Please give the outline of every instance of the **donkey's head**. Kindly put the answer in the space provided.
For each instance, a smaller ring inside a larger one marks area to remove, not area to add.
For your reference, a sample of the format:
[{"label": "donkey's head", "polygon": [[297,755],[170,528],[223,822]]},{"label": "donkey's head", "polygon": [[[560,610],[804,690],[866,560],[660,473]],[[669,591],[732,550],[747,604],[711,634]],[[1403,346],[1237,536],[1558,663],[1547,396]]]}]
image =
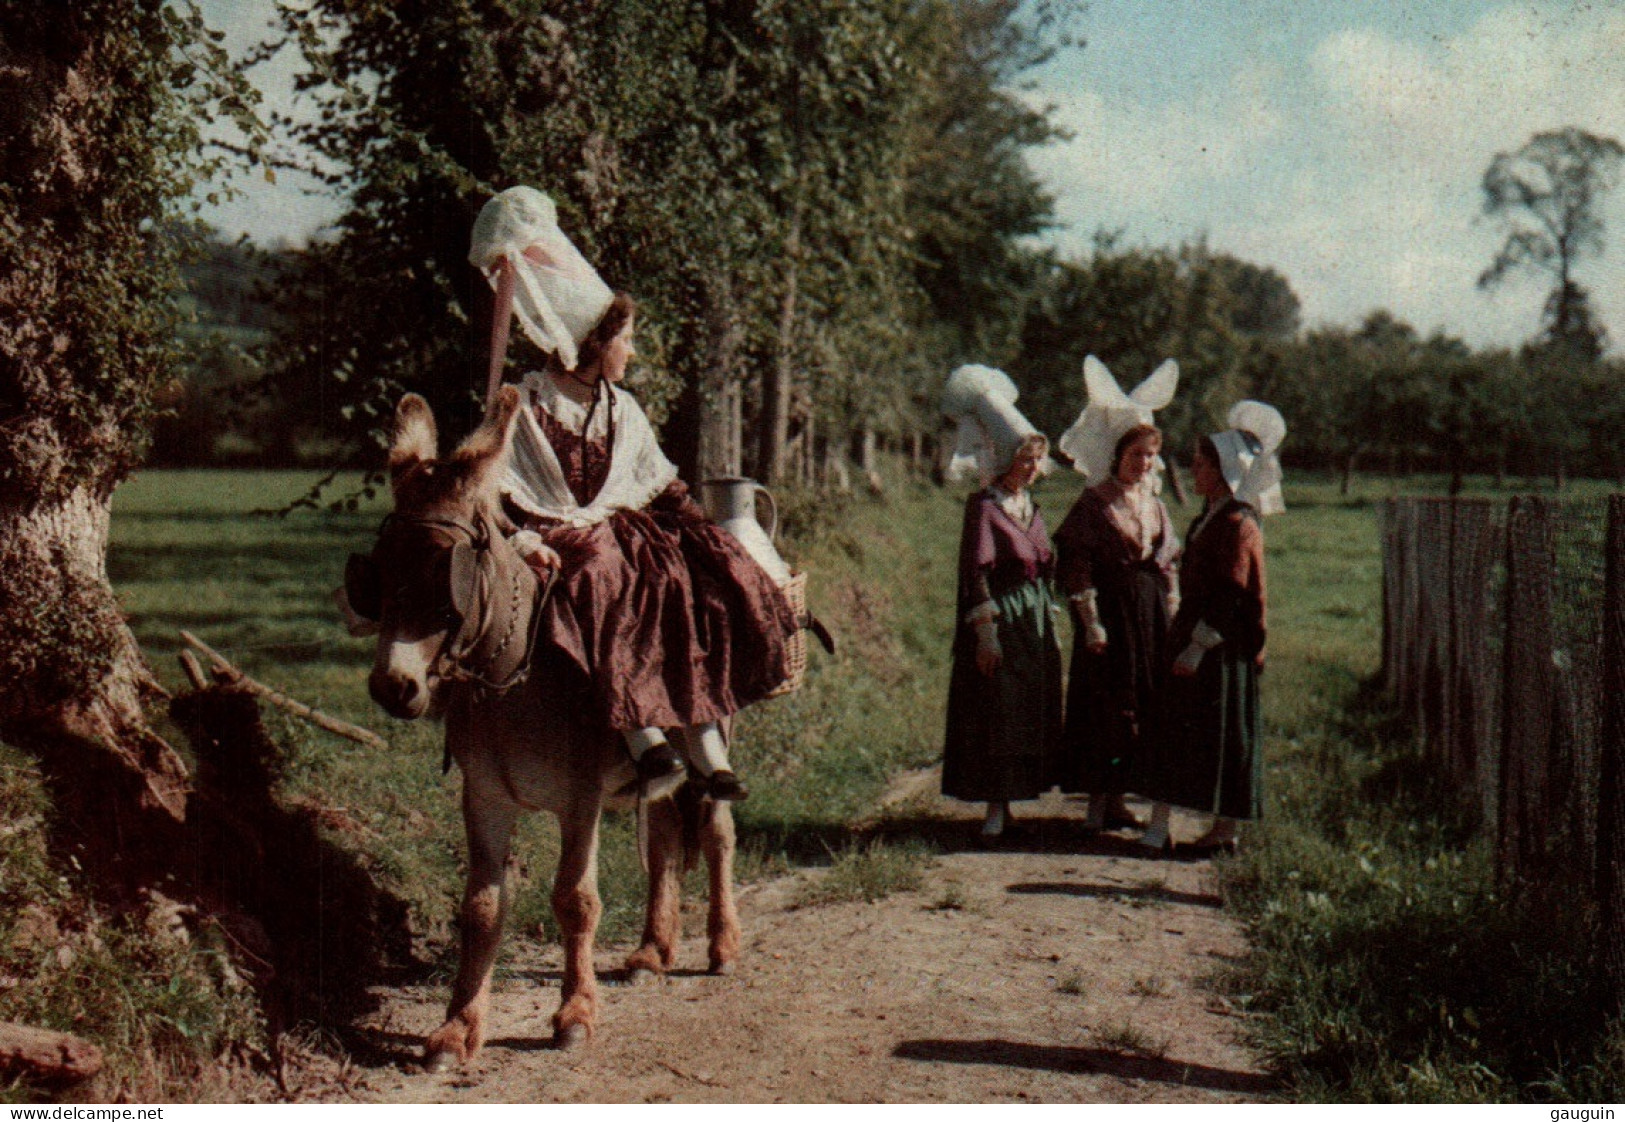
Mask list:
[{"label": "donkey's head", "polygon": [[[437,428],[426,400],[410,393],[397,406],[388,463],[394,506],[369,557],[353,556],[346,578],[351,604],[380,623],[375,659],[368,683],[373,699],[393,716],[410,719],[429,713],[440,684],[456,662],[465,637],[489,597],[477,571],[499,552],[512,553],[501,541],[495,526],[496,490],[520,397],[516,387],[503,386],[484,422],[449,457],[437,458]],[[514,571],[514,582],[531,579]]]}]

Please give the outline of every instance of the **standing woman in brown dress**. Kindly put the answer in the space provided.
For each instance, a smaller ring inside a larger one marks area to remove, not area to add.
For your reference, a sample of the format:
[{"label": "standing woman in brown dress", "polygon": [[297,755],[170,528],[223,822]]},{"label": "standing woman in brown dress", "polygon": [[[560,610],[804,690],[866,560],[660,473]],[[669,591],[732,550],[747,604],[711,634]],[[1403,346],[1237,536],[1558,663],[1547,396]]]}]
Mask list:
[{"label": "standing woman in brown dress", "polygon": [[957,600],[942,781],[945,796],[987,803],[982,836],[990,841],[1005,835],[1010,825],[1010,802],[1033,799],[1060,783],[1061,662],[1051,585],[1055,560],[1041,512],[1029,489],[1049,464],[1047,440],[1014,408],[1017,390],[1004,373],[980,365],[956,369],[944,393],[944,413],[961,421],[959,465],[974,464],[985,486],[967,499],[960,546]]},{"label": "standing woman in brown dress", "polygon": [[1262,517],[1284,511],[1280,466],[1275,454],[1287,430],[1278,411],[1260,402],[1242,401],[1230,411],[1227,429],[1198,441],[1192,467],[1194,486],[1207,502],[1189,531],[1180,571],[1181,603],[1170,630],[1169,650],[1176,652],[1163,702],[1163,720],[1137,789],[1158,804],[1143,843],[1162,852],[1169,848],[1168,803],[1214,816],[1211,828],[1193,846],[1208,851],[1235,847],[1239,822],[1257,819],[1261,812],[1262,745],[1258,687],[1265,656],[1266,594]]},{"label": "standing woman in brown dress", "polygon": [[633,351],[636,306],[628,295],[612,292],[559,228],[552,200],[530,187],[514,187],[488,201],[475,226],[470,261],[486,273],[496,291],[488,401],[499,383],[512,318],[546,354],[545,370],[527,372],[520,385],[524,406],[515,425],[509,465],[501,485],[505,512],[519,529],[511,541],[535,567],[557,569],[560,577],[544,605],[541,636],[578,668],[600,717],[623,736],[650,796],[670,790],[684,772],[683,761],[667,741],[666,730],[683,729],[689,761],[715,799],[741,799],[746,793],[732,769],[720,721],[772,691],[787,679],[787,641],[797,622],[781,590],[739,543],[707,518],[658,446],[652,427],[635,398],[620,386]]}]

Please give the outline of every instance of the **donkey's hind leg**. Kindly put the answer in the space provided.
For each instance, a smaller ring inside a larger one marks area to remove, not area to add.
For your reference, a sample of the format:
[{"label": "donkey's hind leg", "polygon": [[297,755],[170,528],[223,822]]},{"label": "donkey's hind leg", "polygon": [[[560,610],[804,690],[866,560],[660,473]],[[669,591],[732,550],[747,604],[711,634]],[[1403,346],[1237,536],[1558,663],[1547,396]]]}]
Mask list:
[{"label": "donkey's hind leg", "polygon": [[597,859],[600,805],[593,802],[560,816],[561,852],[552,895],[553,908],[560,927],[565,954],[562,1002],[553,1019],[556,1046],[565,1050],[583,1043],[593,1032],[597,1015],[598,993],[593,959],[594,941],[602,910],[597,884]]},{"label": "donkey's hind leg", "polygon": [[472,790],[474,783],[464,782],[464,813],[470,864],[460,916],[461,946],[459,966],[445,1022],[425,1041],[425,1066],[432,1071],[443,1071],[472,1059],[482,1047],[485,1035],[491,976],[508,904],[507,862],[519,809],[504,801],[480,800]]},{"label": "donkey's hind leg", "polygon": [[734,861],[736,837],[731,809],[729,802],[704,799],[700,806],[700,840],[708,870],[709,888],[708,943],[709,970],[714,974],[730,974],[739,955],[741,934],[734,893]]},{"label": "donkey's hind leg", "polygon": [[626,960],[627,979],[636,982],[655,975],[662,975],[674,965],[680,932],[680,898],[684,859],[683,822],[678,800],[686,795],[681,790],[677,796],[649,801],[642,808],[648,841],[647,863],[649,879],[645,926],[641,944]]}]

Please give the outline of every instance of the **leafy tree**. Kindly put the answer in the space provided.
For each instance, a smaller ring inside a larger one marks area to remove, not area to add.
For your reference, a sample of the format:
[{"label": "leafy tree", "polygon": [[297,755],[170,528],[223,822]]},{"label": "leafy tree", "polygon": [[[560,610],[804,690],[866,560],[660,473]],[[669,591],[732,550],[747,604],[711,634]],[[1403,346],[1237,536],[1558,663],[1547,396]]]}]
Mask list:
[{"label": "leafy tree", "polygon": [[[1087,261],[1055,263],[1049,270],[1041,297],[1025,321],[1021,353],[1012,371],[1026,392],[1035,422],[1057,433],[1071,423],[1083,405],[1082,362],[1087,353],[1099,356],[1128,389],[1168,357],[1175,357],[1181,365],[1181,389],[1173,404],[1157,416],[1173,464],[1196,436],[1220,422],[1226,409],[1281,363],[1296,330],[1298,299],[1278,273],[1212,250],[1200,242],[1173,249],[1120,249],[1114,234],[1097,234],[1094,252]],[[1181,490],[1177,470],[1170,476],[1177,494]]]},{"label": "leafy tree", "polygon": [[923,342],[937,367],[971,361],[1002,364],[1015,358],[1027,308],[1044,278],[1045,260],[1022,241],[1051,227],[1054,203],[1025,162],[1024,151],[1064,137],[1045,111],[1019,96],[1023,76],[1072,43],[1068,12],[1062,4],[1022,4],[1015,0],[924,0],[916,5],[907,43],[910,53],[921,59],[922,101],[910,145],[908,200],[918,281],[928,301],[935,334]]},{"label": "leafy tree", "polygon": [[200,138],[199,121],[226,113],[240,120],[255,146],[264,139],[252,112],[253,97],[191,4],[146,0],[85,0],[72,6],[0,0],[0,277],[0,582],[0,737],[28,746],[86,791],[106,781],[116,805],[182,814],[187,784],[185,765],[147,723],[142,704],[161,693],[124,620],[107,580],[106,559],[111,495],[144,454],[157,388],[167,380],[175,360],[176,243],[168,234],[194,184],[222,166]]},{"label": "leafy tree", "polygon": [[1604,225],[1599,210],[1601,196],[1616,185],[1625,148],[1614,140],[1571,127],[1537,134],[1516,152],[1496,154],[1483,178],[1484,213],[1505,223],[1508,237],[1479,280],[1480,287],[1492,287],[1513,272],[1531,271],[1548,276],[1553,285],[1543,310],[1543,341],[1585,361],[1594,361],[1602,350],[1605,332],[1591,310],[1587,293],[1573,275],[1580,260],[1603,249]]},{"label": "leafy tree", "polygon": [[[377,425],[393,397],[408,386],[470,419],[482,364],[487,294],[464,259],[471,220],[490,191],[525,181],[553,193],[566,228],[613,285],[634,291],[643,306],[641,388],[681,465],[700,474],[746,468],[770,477],[783,470],[788,431],[857,410],[867,421],[908,411],[885,377],[899,367],[934,368],[908,343],[912,328],[961,313],[926,302],[914,277],[921,254],[910,232],[942,225],[912,190],[935,155],[919,122],[946,115],[936,103],[944,67],[1001,66],[998,43],[939,34],[944,15],[965,9],[1013,19],[1015,3],[936,0],[686,0],[443,0],[322,0],[284,14],[284,30],[301,44],[320,120],[297,130],[335,181],[355,184],[336,241],[312,250],[286,300],[290,316],[280,377],[309,386],[305,399],[340,404],[360,432]],[[960,194],[998,195],[973,179],[973,170],[1008,170],[989,162],[956,170]],[[970,93],[1013,107],[1019,103],[984,78]],[[1010,242],[1030,226],[1006,224],[1000,237]],[[752,421],[761,440],[747,448],[741,434]]]}]

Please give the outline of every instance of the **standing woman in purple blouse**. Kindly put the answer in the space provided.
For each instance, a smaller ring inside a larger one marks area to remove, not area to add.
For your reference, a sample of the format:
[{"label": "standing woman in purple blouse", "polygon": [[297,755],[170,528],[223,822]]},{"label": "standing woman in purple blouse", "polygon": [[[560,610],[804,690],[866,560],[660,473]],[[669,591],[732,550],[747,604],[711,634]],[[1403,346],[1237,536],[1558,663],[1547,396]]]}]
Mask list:
[{"label": "standing woman in purple blouse", "polygon": [[982,835],[989,840],[1003,836],[1010,824],[1010,802],[1035,798],[1061,781],[1061,657],[1055,623],[1058,611],[1051,587],[1055,560],[1043,518],[1029,489],[1048,464],[1048,442],[1015,409],[1016,388],[1003,373],[986,367],[968,366],[954,372],[944,396],[944,411],[961,422],[959,463],[975,462],[985,486],[966,501],[958,570],[958,590],[942,786],[947,797],[987,803]]}]

